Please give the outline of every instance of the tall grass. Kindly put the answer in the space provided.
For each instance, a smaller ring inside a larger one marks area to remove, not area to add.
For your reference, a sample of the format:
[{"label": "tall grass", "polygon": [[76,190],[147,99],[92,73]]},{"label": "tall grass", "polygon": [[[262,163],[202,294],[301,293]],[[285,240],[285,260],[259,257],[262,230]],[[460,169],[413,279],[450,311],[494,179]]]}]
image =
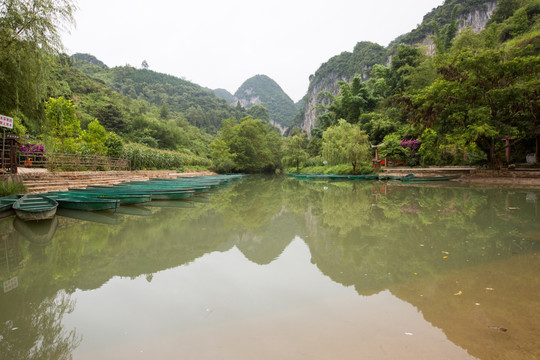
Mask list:
[{"label": "tall grass", "polygon": [[26,187],[23,183],[19,182],[5,182],[0,180],[0,197],[11,195],[18,194],[26,193],[27,189]]},{"label": "tall grass", "polygon": [[145,169],[149,170],[168,169],[179,169],[188,166],[196,166],[209,167],[213,164],[211,160],[200,156],[171,151],[162,150],[158,150],[136,144],[129,144],[124,146],[122,157],[130,160],[132,170],[141,170]]}]

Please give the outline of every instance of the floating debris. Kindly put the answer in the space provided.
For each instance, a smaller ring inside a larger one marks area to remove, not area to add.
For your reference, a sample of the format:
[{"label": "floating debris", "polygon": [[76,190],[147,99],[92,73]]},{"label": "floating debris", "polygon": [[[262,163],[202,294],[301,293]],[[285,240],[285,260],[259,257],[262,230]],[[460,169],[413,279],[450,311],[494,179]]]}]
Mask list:
[{"label": "floating debris", "polygon": [[413,333],[407,332],[403,333],[408,336],[413,336]]},{"label": "floating debris", "polygon": [[463,294],[461,290],[456,293],[454,293],[455,296],[459,296]]},{"label": "floating debris", "polygon": [[493,288],[487,287],[489,288],[485,288],[485,290],[492,291],[495,289]]},{"label": "floating debris", "polygon": [[504,332],[505,332],[509,329],[503,327],[497,326],[489,326],[487,327],[493,330],[498,330]]},{"label": "floating debris", "polygon": [[507,210],[518,210],[521,208],[517,207],[507,207]]}]

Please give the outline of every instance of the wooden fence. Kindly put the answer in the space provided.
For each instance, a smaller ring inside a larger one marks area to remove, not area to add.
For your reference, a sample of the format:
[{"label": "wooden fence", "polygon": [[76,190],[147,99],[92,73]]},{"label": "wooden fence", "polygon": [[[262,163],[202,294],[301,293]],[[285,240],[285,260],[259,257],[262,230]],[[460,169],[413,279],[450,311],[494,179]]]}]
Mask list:
[{"label": "wooden fence", "polygon": [[18,154],[17,161],[18,166],[25,167],[31,167],[46,168],[52,171],[70,171],[91,170],[95,171],[100,170],[131,170],[129,159],[107,157],[103,156],[91,155],[65,154],[30,155]]}]

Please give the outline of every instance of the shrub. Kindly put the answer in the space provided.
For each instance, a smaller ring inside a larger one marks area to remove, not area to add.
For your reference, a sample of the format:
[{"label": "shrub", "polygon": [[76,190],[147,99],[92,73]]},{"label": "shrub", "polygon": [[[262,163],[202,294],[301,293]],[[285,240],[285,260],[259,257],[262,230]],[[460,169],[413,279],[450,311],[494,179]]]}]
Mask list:
[{"label": "shrub", "polygon": [[0,181],[0,197],[17,194],[21,194],[26,192],[27,190],[26,186],[23,183],[19,182],[8,182]]}]

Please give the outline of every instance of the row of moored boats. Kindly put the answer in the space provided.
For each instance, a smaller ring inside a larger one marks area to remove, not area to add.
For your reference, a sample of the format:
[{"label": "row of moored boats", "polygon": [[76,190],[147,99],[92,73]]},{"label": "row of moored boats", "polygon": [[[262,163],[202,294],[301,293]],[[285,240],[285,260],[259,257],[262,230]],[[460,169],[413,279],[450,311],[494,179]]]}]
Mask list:
[{"label": "row of moored boats", "polygon": [[242,179],[244,175],[238,174],[222,175],[167,179],[151,179],[147,181],[137,181],[127,182],[115,185],[94,185],[83,188],[71,188],[67,191],[54,191],[37,194],[13,195],[0,198],[0,214],[14,211],[18,218],[25,221],[33,221],[49,219],[55,216],[58,208],[85,211],[114,211],[123,205],[141,204],[158,200],[182,200],[190,198],[200,193],[207,192],[223,184]]}]

